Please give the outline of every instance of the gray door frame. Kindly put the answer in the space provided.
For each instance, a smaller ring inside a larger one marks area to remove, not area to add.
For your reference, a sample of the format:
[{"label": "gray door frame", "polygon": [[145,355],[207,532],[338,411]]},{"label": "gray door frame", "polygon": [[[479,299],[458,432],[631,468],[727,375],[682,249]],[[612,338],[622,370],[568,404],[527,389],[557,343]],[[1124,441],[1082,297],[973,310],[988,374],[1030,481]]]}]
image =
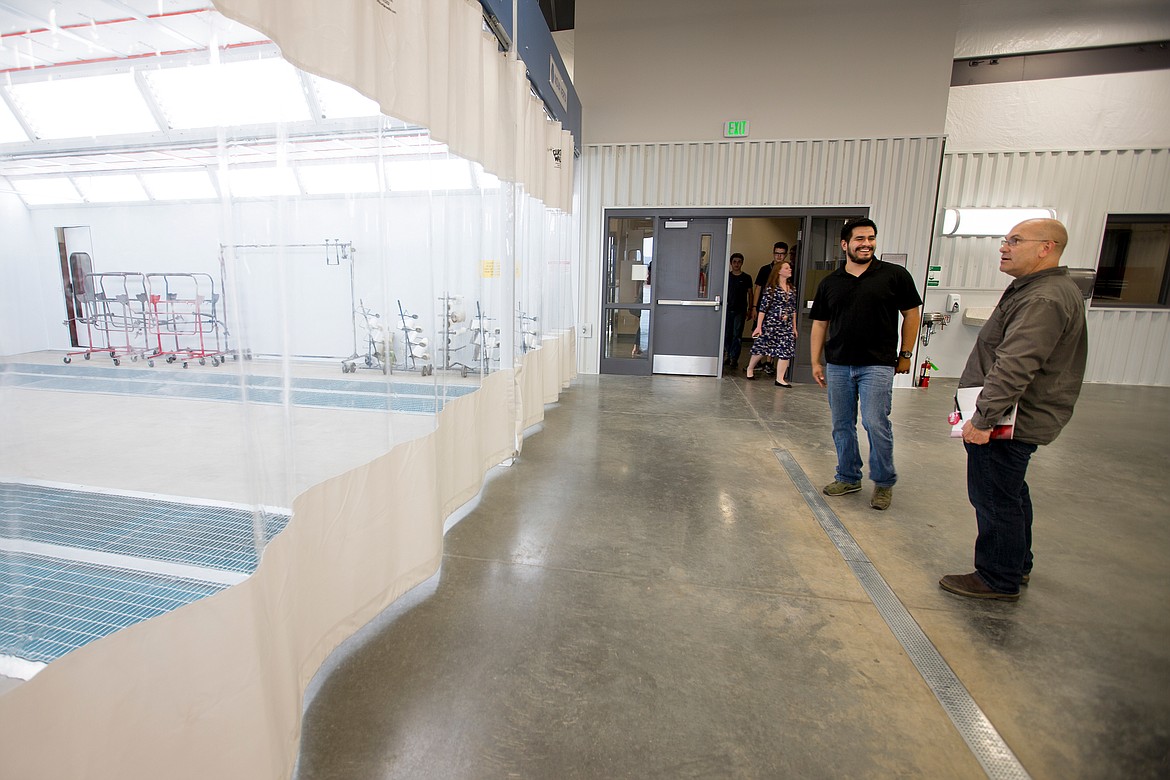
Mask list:
[{"label": "gray door frame", "polygon": [[[868,205],[843,204],[831,206],[802,207],[668,208],[609,208],[603,210],[601,246],[606,246],[606,233],[611,218],[647,218],[655,220],[656,230],[655,245],[662,218],[688,219],[727,218],[732,220],[727,236],[727,251],[730,251],[731,235],[735,218],[782,218],[802,220],[800,236],[808,236],[814,218],[869,215],[872,207]],[[808,343],[809,325],[809,300],[799,300],[798,349],[791,366],[792,376],[799,381],[811,381],[811,362]],[[654,298],[651,295],[650,318],[649,361],[624,361],[623,366],[606,360],[603,352],[599,363],[601,373],[638,373],[649,374],[653,358]],[[810,255],[801,245],[803,241],[798,239],[796,250],[794,282],[799,292],[806,273],[810,272],[813,261]],[[606,303],[605,288],[607,281],[604,270],[600,282],[602,289],[602,322],[604,323],[611,305]],[[721,273],[725,279],[729,269],[726,256],[719,260]],[[720,306],[722,313],[720,332],[721,339],[726,314],[724,306]]]}]

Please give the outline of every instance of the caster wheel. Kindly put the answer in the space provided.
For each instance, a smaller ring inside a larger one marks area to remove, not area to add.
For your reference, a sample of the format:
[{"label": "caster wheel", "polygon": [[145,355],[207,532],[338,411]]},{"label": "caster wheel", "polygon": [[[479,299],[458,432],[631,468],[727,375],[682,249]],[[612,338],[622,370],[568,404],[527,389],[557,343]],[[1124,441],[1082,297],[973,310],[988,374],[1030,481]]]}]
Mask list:
[{"label": "caster wheel", "polygon": [[137,362],[138,358],[138,356],[136,355],[132,355],[131,358],[131,362]]},{"label": "caster wheel", "polygon": [[212,366],[217,368],[220,364],[220,362],[218,358],[213,357],[212,360]]},{"label": "caster wheel", "polygon": [[233,360],[238,361],[239,359],[239,354],[237,353],[232,355],[233,359]]},{"label": "caster wheel", "polygon": [[88,361],[89,359],[90,361],[91,356],[88,352],[84,355],[84,359]]},{"label": "caster wheel", "polygon": [[171,364],[175,362],[175,360],[174,356],[167,356],[165,360],[166,363]]},{"label": "caster wheel", "polygon": [[198,361],[201,366],[206,365],[206,362],[205,358],[200,358],[199,361]]},{"label": "caster wheel", "polygon": [[147,365],[152,368],[156,365],[155,364],[154,360],[148,360]]},{"label": "caster wheel", "polygon": [[461,379],[462,378],[466,378],[468,372],[466,367],[461,367],[460,372]]},{"label": "caster wheel", "polygon": [[113,360],[113,365],[115,366],[119,366],[121,362],[119,359],[115,358]]},{"label": "caster wheel", "polygon": [[67,364],[71,363],[71,358],[67,356],[63,358],[64,363]]},{"label": "caster wheel", "polygon": [[182,368],[185,369],[189,368],[188,367],[188,362],[184,361],[182,364]]}]

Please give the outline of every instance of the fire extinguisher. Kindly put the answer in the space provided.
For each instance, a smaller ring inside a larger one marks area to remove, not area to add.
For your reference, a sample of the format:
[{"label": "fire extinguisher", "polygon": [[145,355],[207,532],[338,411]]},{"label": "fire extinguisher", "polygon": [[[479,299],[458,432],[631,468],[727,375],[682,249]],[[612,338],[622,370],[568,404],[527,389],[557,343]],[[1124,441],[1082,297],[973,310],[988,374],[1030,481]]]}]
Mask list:
[{"label": "fire extinguisher", "polygon": [[921,372],[919,380],[919,386],[923,388],[928,388],[930,379],[929,374],[930,370],[938,370],[937,366],[931,362],[929,358],[926,358],[921,366]]}]

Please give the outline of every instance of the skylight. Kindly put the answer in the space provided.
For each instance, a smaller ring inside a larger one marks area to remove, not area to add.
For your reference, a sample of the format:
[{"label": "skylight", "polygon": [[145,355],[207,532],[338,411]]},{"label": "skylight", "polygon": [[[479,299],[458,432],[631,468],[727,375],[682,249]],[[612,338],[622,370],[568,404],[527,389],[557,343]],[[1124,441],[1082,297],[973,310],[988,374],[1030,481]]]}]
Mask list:
[{"label": "skylight", "polygon": [[374,163],[351,163],[320,165],[302,165],[297,168],[298,177],[307,195],[315,195],[361,193],[375,193],[379,191],[378,171]]},{"label": "skylight", "polygon": [[[286,167],[259,167],[255,168],[237,168],[229,171],[226,183],[232,197],[240,198],[286,196],[296,196],[300,194],[300,190],[292,171]],[[221,179],[221,188],[225,184]]]},{"label": "skylight", "polygon": [[456,190],[472,188],[470,167],[468,162],[460,159],[448,158],[425,160],[391,160],[386,163],[386,169],[390,190],[397,191]]},{"label": "skylight", "polygon": [[10,179],[13,187],[27,205],[68,204],[82,203],[84,199],[67,177],[47,177],[32,179]]},{"label": "skylight", "polygon": [[71,138],[153,132],[160,130],[135,82],[133,74],[119,73],[108,75],[11,84],[8,89],[19,109],[40,139],[53,140]]},{"label": "skylight", "polygon": [[147,72],[145,76],[162,107],[172,129],[186,129],[305,121],[312,118],[295,67],[280,59],[266,59],[162,69]]},{"label": "skylight", "polygon": [[210,178],[205,171],[167,171],[145,173],[141,174],[141,180],[153,198],[157,200],[186,200],[213,199],[218,196]]},{"label": "skylight", "polygon": [[3,100],[0,100],[0,143],[15,143],[26,142],[30,140],[17,120]]},{"label": "skylight", "polygon": [[381,115],[381,110],[376,102],[364,96],[353,88],[325,79],[313,76],[312,81],[316,89],[323,117],[329,119],[372,117]]},{"label": "skylight", "polygon": [[89,176],[75,176],[71,179],[89,203],[129,202],[145,201],[150,198],[136,176],[127,174],[119,175]]}]

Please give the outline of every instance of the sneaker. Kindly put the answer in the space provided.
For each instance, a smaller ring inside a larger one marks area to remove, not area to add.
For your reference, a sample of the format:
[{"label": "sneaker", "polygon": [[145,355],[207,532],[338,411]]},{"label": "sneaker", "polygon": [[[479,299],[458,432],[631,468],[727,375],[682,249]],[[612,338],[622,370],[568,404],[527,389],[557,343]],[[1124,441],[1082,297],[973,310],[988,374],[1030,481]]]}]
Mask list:
[{"label": "sneaker", "polygon": [[890,507],[892,499],[892,487],[887,487],[875,486],[870,503],[871,507],[878,510],[885,510]]},{"label": "sneaker", "polygon": [[977,573],[959,575],[946,575],[939,580],[939,584],[942,589],[955,594],[971,598],[1016,601],[1020,596],[1019,592],[1013,593],[1006,593],[993,590]]},{"label": "sneaker", "polygon": [[823,494],[831,496],[840,496],[860,491],[862,487],[861,482],[853,483],[847,483],[836,480],[823,488]]}]

